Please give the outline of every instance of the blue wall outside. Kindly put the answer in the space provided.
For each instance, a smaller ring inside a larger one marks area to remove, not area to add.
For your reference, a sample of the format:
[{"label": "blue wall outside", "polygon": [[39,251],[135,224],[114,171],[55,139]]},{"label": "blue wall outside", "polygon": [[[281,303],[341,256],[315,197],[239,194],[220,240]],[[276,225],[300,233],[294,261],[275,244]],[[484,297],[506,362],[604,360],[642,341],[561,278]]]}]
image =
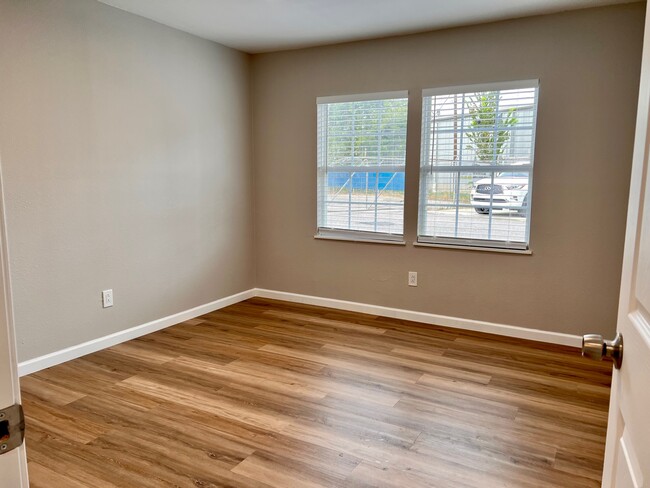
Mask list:
[{"label": "blue wall outside", "polygon": [[[384,190],[390,183],[389,190],[398,191],[404,191],[405,176],[405,172],[391,173],[378,173],[378,190]],[[363,173],[355,173],[352,178],[352,189],[374,189],[377,177],[377,173]],[[344,172],[328,172],[328,187],[341,187],[347,183],[351,173]]]}]

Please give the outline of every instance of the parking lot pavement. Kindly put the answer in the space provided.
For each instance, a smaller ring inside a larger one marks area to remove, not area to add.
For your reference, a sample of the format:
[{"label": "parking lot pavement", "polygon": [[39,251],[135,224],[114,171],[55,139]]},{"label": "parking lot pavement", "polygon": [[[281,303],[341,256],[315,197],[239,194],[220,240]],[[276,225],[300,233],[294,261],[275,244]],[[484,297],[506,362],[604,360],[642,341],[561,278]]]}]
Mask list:
[{"label": "parking lot pavement", "polygon": [[[429,208],[427,214],[428,235],[432,235],[435,228],[435,235],[442,237],[457,237],[461,238],[506,240],[524,242],[526,229],[526,219],[515,212],[503,211],[495,211],[490,215],[477,214],[472,208],[460,208],[456,218],[456,210],[452,208],[448,209]],[[403,212],[401,207],[383,207],[375,215],[374,206],[357,206],[350,217],[347,205],[336,208],[330,208],[328,215],[328,224],[336,228],[346,228],[350,224],[352,229],[388,233],[402,233]],[[457,219],[458,221],[457,234],[455,231]],[[375,216],[377,219],[377,227],[375,228]]]},{"label": "parking lot pavement", "polygon": [[436,235],[441,236],[481,239],[488,239],[518,241],[524,241],[526,232],[526,221],[525,217],[509,211],[495,211],[490,215],[477,214],[472,208],[461,208],[458,212],[458,226],[457,235],[454,231],[456,224],[456,209],[429,209],[427,216],[427,225],[436,228]]}]

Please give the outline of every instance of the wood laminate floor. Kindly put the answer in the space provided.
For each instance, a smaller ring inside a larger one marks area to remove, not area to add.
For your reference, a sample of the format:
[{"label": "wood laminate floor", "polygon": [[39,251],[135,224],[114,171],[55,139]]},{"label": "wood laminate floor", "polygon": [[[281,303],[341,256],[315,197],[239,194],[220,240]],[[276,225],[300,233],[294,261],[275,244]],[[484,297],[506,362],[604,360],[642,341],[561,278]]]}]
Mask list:
[{"label": "wood laminate floor", "polygon": [[402,488],[439,487],[600,487],[608,404],[611,364],[584,361],[577,350],[372,316],[255,298],[167,329],[22,378],[31,486],[48,488],[109,487],[241,487],[254,488],[379,487]]}]

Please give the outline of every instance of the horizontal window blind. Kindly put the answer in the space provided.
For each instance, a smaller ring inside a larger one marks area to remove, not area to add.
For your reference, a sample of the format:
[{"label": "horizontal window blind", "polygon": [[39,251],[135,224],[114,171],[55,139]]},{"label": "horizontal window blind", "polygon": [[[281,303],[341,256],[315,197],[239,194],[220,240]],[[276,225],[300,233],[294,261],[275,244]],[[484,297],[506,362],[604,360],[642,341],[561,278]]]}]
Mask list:
[{"label": "horizontal window blind", "polygon": [[407,92],[392,92],[388,94],[357,95],[357,99],[349,97],[331,97],[319,98],[317,102],[318,129],[318,231],[320,235],[348,235],[352,232],[358,232],[361,238],[374,239],[399,239],[403,233],[404,187],[407,114]]},{"label": "horizontal window blind", "polygon": [[418,242],[521,249],[528,249],[538,85],[537,80],[480,86],[423,91],[422,140],[418,232]]}]

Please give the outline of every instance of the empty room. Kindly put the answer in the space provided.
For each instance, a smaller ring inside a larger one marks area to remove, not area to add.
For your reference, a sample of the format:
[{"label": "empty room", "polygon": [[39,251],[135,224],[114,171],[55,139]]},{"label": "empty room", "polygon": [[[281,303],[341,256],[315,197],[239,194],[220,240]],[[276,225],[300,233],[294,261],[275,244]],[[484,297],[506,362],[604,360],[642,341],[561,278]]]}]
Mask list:
[{"label": "empty room", "polygon": [[650,488],[650,56],[646,2],[615,0],[0,0],[0,488],[209,488]]}]

